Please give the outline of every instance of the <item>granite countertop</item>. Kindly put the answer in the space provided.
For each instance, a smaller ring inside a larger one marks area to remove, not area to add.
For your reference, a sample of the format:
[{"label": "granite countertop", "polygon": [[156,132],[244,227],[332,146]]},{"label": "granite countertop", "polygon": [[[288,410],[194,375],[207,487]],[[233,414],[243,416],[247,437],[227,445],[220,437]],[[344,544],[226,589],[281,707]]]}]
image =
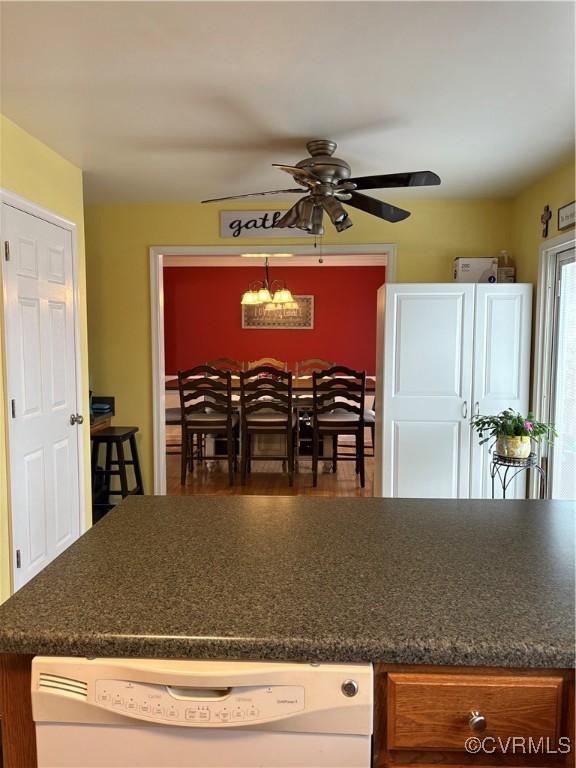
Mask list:
[{"label": "granite countertop", "polygon": [[129,497],[0,608],[0,651],[52,655],[311,660],[520,667],[568,667],[574,664],[574,506],[571,502],[374,499],[332,499],[313,497]]}]

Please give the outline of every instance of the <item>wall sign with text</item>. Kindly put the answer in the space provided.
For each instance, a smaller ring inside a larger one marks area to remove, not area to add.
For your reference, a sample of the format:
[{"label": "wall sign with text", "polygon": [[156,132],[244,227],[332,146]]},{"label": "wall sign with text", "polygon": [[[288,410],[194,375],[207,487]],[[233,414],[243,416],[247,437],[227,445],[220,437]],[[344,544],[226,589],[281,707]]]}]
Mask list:
[{"label": "wall sign with text", "polygon": [[269,211],[220,211],[220,237],[240,239],[247,238],[273,238],[314,237],[308,233],[298,228],[276,228],[275,223],[287,212],[283,210]]},{"label": "wall sign with text", "polygon": [[574,201],[558,209],[558,223],[557,227],[559,231],[567,229],[575,225],[576,219],[576,204]]},{"label": "wall sign with text", "polygon": [[314,295],[299,295],[293,297],[299,306],[290,309],[282,306],[273,310],[267,310],[265,305],[242,305],[242,329],[279,329],[312,330],[314,326]]}]

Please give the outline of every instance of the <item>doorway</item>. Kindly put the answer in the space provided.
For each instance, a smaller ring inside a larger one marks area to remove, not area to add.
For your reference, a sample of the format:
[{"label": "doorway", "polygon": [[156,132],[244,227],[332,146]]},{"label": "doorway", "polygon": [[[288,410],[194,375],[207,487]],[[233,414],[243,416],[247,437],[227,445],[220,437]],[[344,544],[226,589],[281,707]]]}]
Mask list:
[{"label": "doorway", "polygon": [[[259,246],[201,248],[169,247],[165,248],[157,246],[150,249],[153,344],[154,394],[154,485],[155,493],[166,494],[166,427],[165,422],[166,400],[166,379],[164,338],[165,316],[164,267],[168,264],[207,267],[238,267],[240,262],[244,262],[247,267],[250,260],[239,259],[240,254],[247,252],[263,254],[273,252],[275,248]],[[387,244],[375,246],[334,246],[323,249],[322,262],[327,266],[386,266],[386,280],[394,280],[395,246]],[[319,267],[319,253],[312,247],[288,247],[293,256],[290,260],[291,267]],[[285,251],[287,246],[282,246],[281,250]],[[285,272],[291,273],[288,267]],[[201,333],[202,328],[195,331]]]}]

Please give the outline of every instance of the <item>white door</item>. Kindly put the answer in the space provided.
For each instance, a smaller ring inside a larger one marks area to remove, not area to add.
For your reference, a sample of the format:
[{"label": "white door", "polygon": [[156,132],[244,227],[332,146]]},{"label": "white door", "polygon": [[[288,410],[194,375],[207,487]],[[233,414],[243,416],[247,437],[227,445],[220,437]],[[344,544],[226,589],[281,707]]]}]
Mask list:
[{"label": "white door", "polygon": [[[528,284],[477,284],[476,290],[474,337],[473,414],[494,415],[509,407],[525,415],[528,411],[529,385],[529,367],[531,330],[532,286]],[[472,433],[471,498],[491,498],[490,453],[491,441],[482,446],[478,445],[477,432]],[[520,472],[507,490],[506,498],[525,498],[526,472]],[[502,498],[501,483],[495,481],[495,498]]]},{"label": "white door", "polygon": [[77,408],[74,288],[71,232],[6,204],[2,204],[2,237],[9,245],[9,259],[3,259],[5,310],[7,388],[9,438],[14,590],[18,589],[72,543],[79,536],[80,506],[79,467],[79,428],[70,421]]},{"label": "white door", "polygon": [[469,496],[470,429],[472,356],[472,337],[474,285],[444,284],[411,285],[391,284],[386,286],[383,373],[379,386],[383,387],[382,495],[395,497],[456,498]]}]

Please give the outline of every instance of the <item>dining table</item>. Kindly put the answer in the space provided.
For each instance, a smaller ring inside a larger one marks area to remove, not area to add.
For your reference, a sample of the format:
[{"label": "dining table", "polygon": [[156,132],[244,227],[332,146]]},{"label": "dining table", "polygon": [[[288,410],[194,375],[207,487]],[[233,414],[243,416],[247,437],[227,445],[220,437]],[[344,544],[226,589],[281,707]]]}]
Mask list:
[{"label": "dining table", "polygon": [[[302,401],[298,402],[299,398],[306,395],[313,396],[313,378],[310,374],[303,376],[292,376],[292,389],[296,391],[297,396],[294,402],[294,409],[298,412],[309,411],[310,407],[303,408]],[[328,458],[332,451],[332,437],[323,437],[322,453],[324,457],[323,472],[327,473],[331,471],[332,463]],[[177,377],[166,376],[165,387],[168,396],[179,391],[179,383]],[[231,377],[231,382],[233,394],[233,400],[237,402],[239,398],[240,387],[240,376],[233,373]],[[376,376],[366,376],[365,389],[367,395],[371,396],[375,395],[376,381]],[[296,441],[295,460],[296,470],[300,461],[303,457],[300,452],[300,432],[298,428],[298,435]],[[210,441],[212,444],[213,437]],[[298,419],[298,427],[300,426]]]},{"label": "dining table", "polygon": [[[300,394],[306,391],[313,392],[313,385],[312,376],[293,376],[292,381],[293,390],[298,390]],[[168,377],[165,383],[165,387],[167,391],[178,391],[179,387],[177,377],[172,378]],[[372,376],[366,376],[366,393],[373,394],[375,391],[376,377]],[[232,390],[240,391],[240,376],[232,374],[231,380],[232,384]]]}]

